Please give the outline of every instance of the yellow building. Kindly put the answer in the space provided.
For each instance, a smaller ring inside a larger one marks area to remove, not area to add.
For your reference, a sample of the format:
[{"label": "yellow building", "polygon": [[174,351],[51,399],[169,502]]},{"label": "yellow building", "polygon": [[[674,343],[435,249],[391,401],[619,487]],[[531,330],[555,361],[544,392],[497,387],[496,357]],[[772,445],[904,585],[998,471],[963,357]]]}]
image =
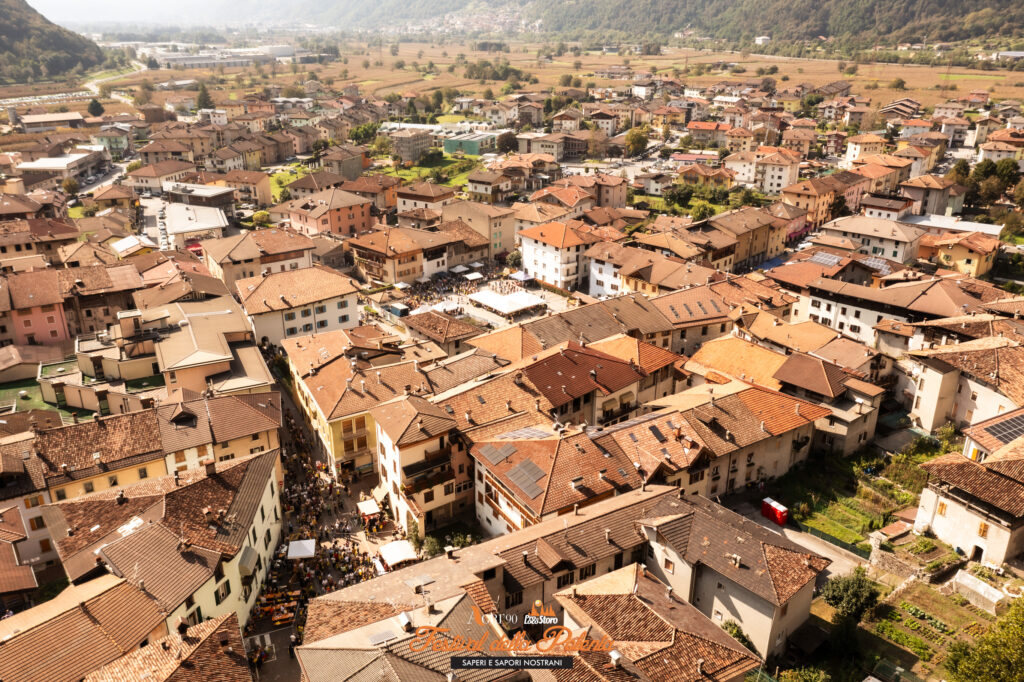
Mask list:
[{"label": "yellow building", "polygon": [[724,168],[711,168],[702,164],[691,164],[679,168],[677,183],[692,187],[709,187],[717,189],[730,189],[735,183],[735,172]]},{"label": "yellow building", "polygon": [[1001,243],[998,238],[978,232],[963,232],[959,233],[947,233],[940,235],[926,234],[922,237],[919,249],[919,258],[925,259],[937,264],[941,268],[952,270],[974,277],[981,277],[990,271],[998,254]]},{"label": "yellow building", "polygon": [[807,223],[813,227],[819,227],[829,220],[831,205],[835,199],[835,191],[831,185],[818,178],[813,178],[796,183],[785,188],[781,192],[782,202],[807,210]]}]

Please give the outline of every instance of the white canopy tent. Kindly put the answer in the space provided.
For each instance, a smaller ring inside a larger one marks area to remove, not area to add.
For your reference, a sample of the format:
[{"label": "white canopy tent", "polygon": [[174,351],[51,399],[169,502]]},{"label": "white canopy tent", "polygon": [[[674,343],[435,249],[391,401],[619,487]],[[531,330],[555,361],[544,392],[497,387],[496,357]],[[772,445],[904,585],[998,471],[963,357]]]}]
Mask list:
[{"label": "white canopy tent", "polygon": [[316,545],[316,541],[312,539],[291,541],[288,546],[287,559],[302,559],[311,558],[315,555]]},{"label": "white canopy tent", "polygon": [[416,561],[418,556],[412,544],[407,540],[398,540],[381,546],[379,551],[383,560],[392,570],[397,566],[405,562]]},{"label": "white canopy tent", "polygon": [[470,269],[462,265],[457,265],[449,270],[451,272],[457,274],[461,274],[466,272]]},{"label": "white canopy tent", "polygon": [[364,500],[357,503],[357,508],[360,514],[369,516],[380,513],[381,510],[376,501],[372,499]]},{"label": "white canopy tent", "polygon": [[477,281],[483,279],[483,275],[479,273],[475,272],[470,272],[470,273],[463,275],[466,280],[471,281]]},{"label": "white canopy tent", "polygon": [[540,306],[546,306],[546,299],[524,291],[519,291],[509,294],[501,294],[491,289],[485,289],[469,295],[469,299],[481,306],[503,315],[513,315],[521,311]]}]

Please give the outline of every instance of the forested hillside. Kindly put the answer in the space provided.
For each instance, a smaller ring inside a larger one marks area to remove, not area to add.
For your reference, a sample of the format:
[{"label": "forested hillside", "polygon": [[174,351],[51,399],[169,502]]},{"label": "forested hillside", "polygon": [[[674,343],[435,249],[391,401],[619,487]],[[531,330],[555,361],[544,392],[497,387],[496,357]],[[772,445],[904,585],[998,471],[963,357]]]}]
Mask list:
[{"label": "forested hillside", "polygon": [[62,74],[81,65],[84,70],[103,62],[103,53],[96,44],[80,35],[53,24],[22,0],[0,0],[0,80],[23,81],[33,78],[44,78]]},{"label": "forested hillside", "polygon": [[810,39],[818,36],[893,41],[950,41],[998,34],[1005,37],[1024,36],[1024,10],[1019,0],[859,0],[633,0],[562,0],[558,3],[532,0],[523,7],[527,16],[542,20],[545,30],[580,35],[609,31],[623,31],[639,35],[669,34],[689,28],[700,34],[732,40],[748,40],[759,35],[769,35],[775,40]]}]

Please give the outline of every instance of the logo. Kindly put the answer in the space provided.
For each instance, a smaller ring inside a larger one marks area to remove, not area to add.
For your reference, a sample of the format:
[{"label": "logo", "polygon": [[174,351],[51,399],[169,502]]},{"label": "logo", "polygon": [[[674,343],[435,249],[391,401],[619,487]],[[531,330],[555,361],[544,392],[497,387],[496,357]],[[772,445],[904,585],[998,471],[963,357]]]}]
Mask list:
[{"label": "logo", "polygon": [[551,606],[545,606],[540,600],[536,600],[533,605],[530,612],[524,618],[524,625],[550,625],[557,624],[558,621]]}]

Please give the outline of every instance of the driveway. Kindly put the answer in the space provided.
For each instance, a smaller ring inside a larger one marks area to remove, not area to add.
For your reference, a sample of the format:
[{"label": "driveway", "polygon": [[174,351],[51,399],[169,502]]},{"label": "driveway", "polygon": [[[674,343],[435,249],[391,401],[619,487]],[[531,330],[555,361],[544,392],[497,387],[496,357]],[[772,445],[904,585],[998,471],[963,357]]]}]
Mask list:
[{"label": "driveway", "polygon": [[814,536],[788,526],[783,528],[761,515],[760,510],[754,508],[749,502],[741,502],[732,509],[737,512],[768,529],[783,536],[811,552],[830,559],[833,563],[818,576],[818,588],[832,575],[849,575],[858,566],[866,565],[865,561],[858,556],[848,551]]}]

